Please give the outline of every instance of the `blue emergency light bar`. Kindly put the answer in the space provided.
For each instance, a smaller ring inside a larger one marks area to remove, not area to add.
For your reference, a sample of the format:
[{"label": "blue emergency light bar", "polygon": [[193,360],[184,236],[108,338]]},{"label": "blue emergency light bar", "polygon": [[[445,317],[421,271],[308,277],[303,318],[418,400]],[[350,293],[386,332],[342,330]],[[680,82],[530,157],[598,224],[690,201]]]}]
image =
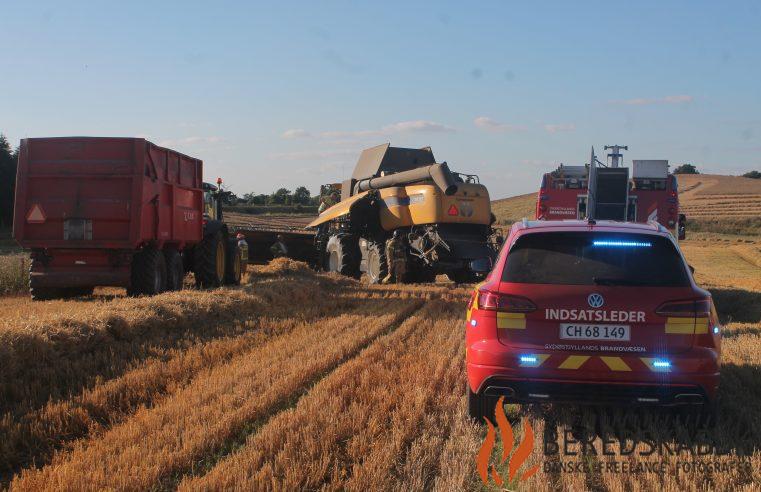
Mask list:
[{"label": "blue emergency light bar", "polygon": [[648,242],[626,241],[597,240],[593,242],[593,246],[602,247],[651,247],[652,243]]},{"label": "blue emergency light bar", "polygon": [[653,367],[662,368],[669,368],[671,365],[669,361],[663,360],[656,360],[652,362]]},{"label": "blue emergency light bar", "polygon": [[523,363],[530,363],[532,364],[537,362],[538,360],[536,356],[520,356],[520,362]]}]

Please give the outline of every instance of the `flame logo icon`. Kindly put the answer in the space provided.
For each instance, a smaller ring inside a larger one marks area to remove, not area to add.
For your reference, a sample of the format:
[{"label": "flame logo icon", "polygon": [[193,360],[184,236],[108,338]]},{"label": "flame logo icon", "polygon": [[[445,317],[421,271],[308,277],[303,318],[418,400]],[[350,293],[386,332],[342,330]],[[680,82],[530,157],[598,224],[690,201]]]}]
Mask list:
[{"label": "flame logo icon", "polygon": [[[508,481],[513,481],[518,471],[533,451],[534,443],[534,436],[532,427],[527,419],[523,419],[523,436],[521,441],[511,457],[513,446],[514,436],[512,427],[505,414],[503,405],[504,397],[500,397],[495,407],[495,415],[503,446],[502,456],[499,462],[501,464],[508,460]],[[498,473],[495,465],[489,466],[489,460],[496,442],[496,430],[490,419],[484,418],[488,427],[487,435],[478,453],[476,460],[477,470],[483,483],[488,484],[490,476],[498,486],[502,486],[504,482],[503,478]],[[520,477],[519,481],[525,481],[537,472],[541,465],[537,464],[524,472]]]}]

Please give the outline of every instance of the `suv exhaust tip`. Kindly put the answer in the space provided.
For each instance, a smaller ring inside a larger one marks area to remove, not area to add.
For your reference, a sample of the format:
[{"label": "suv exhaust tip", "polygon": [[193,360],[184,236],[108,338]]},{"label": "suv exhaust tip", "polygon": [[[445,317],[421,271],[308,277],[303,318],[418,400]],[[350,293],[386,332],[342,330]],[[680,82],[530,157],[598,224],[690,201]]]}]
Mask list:
[{"label": "suv exhaust tip", "polygon": [[691,394],[677,394],[674,398],[674,402],[680,404],[704,404],[704,397],[699,394],[695,394],[689,393]]},{"label": "suv exhaust tip", "polygon": [[516,393],[514,389],[510,387],[504,386],[488,386],[484,392],[485,395],[490,396],[499,396],[514,397]]}]

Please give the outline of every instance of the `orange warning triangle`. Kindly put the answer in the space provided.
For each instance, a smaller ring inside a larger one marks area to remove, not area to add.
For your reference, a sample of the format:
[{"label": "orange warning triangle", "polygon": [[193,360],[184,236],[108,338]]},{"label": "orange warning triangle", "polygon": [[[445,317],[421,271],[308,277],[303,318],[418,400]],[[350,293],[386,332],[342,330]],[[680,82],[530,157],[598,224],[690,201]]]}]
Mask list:
[{"label": "orange warning triangle", "polygon": [[28,223],[45,223],[46,217],[42,208],[39,204],[34,204],[27,215],[26,219]]}]

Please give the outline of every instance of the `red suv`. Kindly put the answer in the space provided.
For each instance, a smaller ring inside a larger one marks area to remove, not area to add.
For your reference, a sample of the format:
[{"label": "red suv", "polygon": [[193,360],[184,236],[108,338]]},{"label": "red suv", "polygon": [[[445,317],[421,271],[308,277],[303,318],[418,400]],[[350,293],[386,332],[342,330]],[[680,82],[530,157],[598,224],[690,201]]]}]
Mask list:
[{"label": "red suv", "polygon": [[560,402],[642,405],[694,405],[705,411],[713,409],[719,383],[721,329],[710,293],[698,287],[687,264],[669,231],[659,225],[597,221],[525,221],[513,224],[497,262],[485,281],[476,287],[468,306],[466,330],[469,414],[476,419],[492,416],[499,396],[512,403]]}]

